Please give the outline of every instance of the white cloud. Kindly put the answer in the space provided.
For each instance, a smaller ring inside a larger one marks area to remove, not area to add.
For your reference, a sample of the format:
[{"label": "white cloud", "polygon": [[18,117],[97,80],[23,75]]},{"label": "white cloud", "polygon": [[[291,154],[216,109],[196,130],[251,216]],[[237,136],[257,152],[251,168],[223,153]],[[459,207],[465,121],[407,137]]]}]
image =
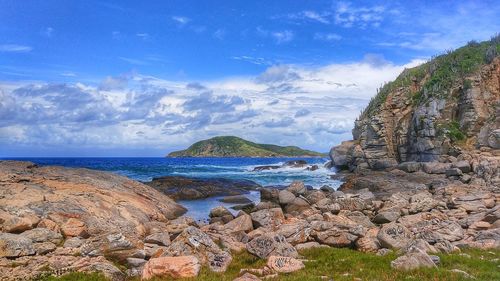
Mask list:
[{"label": "white cloud", "polygon": [[342,36],[339,35],[334,33],[316,33],[314,34],[314,38],[315,40],[330,41],[338,41],[342,39]]},{"label": "white cloud", "polygon": [[271,35],[276,41],[279,44],[288,42],[294,39],[294,34],[292,31],[288,30],[285,30],[283,31],[272,32]]},{"label": "white cloud", "polygon": [[171,19],[177,23],[181,25],[184,25],[190,22],[191,20],[190,18],[181,16],[172,16]]},{"label": "white cloud", "polygon": [[348,2],[337,2],[337,3],[334,9],[334,17],[335,23],[342,26],[347,28],[352,27],[359,27],[364,28],[368,26],[378,27],[384,19],[386,10],[386,7],[381,5],[367,6],[355,6]]},{"label": "white cloud", "polygon": [[24,45],[10,44],[3,44],[5,45],[0,45],[0,52],[5,52],[22,53],[29,52],[33,50],[33,48],[29,46]]},{"label": "white cloud", "polygon": [[53,36],[54,30],[55,32],[54,28],[50,27],[47,27],[42,33],[44,36],[49,37],[49,38]]},{"label": "white cloud", "polygon": [[223,40],[226,34],[226,33],[225,29],[218,29],[213,33],[213,37],[220,40]]},{"label": "white cloud", "polygon": [[[323,151],[342,140],[350,138],[350,130],[356,117],[383,82],[393,80],[407,65],[395,65],[389,62],[377,63],[364,60],[345,64],[332,64],[323,66],[279,65],[272,66],[258,76],[242,77],[231,77],[209,81],[172,81],[136,74],[129,74],[117,77],[107,77],[100,85],[74,84],[44,84],[36,83],[0,84],[0,134],[8,132],[0,141],[0,145],[37,145],[41,146],[119,148],[125,149],[143,147],[158,149],[180,148],[200,139],[217,135],[236,135],[256,141],[286,145],[292,144]],[[412,61],[412,65],[421,61]]]}]

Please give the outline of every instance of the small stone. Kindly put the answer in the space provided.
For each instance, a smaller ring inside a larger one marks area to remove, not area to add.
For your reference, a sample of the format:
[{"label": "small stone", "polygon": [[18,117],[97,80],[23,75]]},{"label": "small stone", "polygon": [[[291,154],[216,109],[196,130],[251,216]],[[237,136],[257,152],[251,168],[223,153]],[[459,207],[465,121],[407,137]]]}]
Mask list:
[{"label": "small stone", "polygon": [[155,277],[187,278],[195,277],[198,275],[201,268],[201,265],[198,259],[194,256],[180,256],[176,257],[165,257],[153,258],[148,261],[145,265],[142,274],[142,279],[146,280]]},{"label": "small stone", "polygon": [[448,177],[457,176],[461,176],[463,174],[461,170],[457,168],[450,168],[452,169],[447,169],[445,172],[446,176]]},{"label": "small stone", "polygon": [[385,211],[378,213],[372,220],[374,223],[381,224],[389,223],[397,220],[400,216],[400,212],[390,211]]},{"label": "small stone", "polygon": [[304,268],[305,267],[302,261],[295,259],[295,258],[279,256],[270,256],[267,262],[267,266],[276,272],[281,273],[288,273],[297,271]]},{"label": "small stone", "polygon": [[73,237],[68,239],[64,242],[63,247],[68,248],[78,248],[83,245],[84,242],[85,241],[78,237]]},{"label": "small stone", "polygon": [[232,280],[235,281],[261,281],[261,279],[254,275],[247,272],[241,276],[234,279]]}]

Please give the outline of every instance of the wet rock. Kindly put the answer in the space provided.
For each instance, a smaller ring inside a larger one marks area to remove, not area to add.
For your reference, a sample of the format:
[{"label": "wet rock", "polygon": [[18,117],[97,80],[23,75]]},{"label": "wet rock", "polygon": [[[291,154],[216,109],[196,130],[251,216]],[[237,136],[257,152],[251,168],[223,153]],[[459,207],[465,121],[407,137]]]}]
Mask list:
[{"label": "wet rock", "polygon": [[218,200],[221,202],[228,203],[241,204],[245,204],[254,203],[250,199],[243,195],[235,195],[233,196],[227,196],[221,199]]},{"label": "wet rock", "polygon": [[164,257],[154,258],[148,261],[145,265],[142,274],[142,279],[147,280],[156,277],[186,278],[196,277],[198,275],[201,268],[201,265],[198,259],[194,256],[180,256],[176,257]]},{"label": "wet rock", "polygon": [[258,190],[261,186],[254,182],[249,180],[236,180],[221,178],[212,178],[208,179],[204,178],[193,178],[178,176],[164,176],[166,177],[155,178],[150,182],[145,183],[176,200],[190,200],[199,199],[217,196],[229,196],[246,194],[254,190]]},{"label": "wet rock", "polygon": [[231,215],[232,217],[232,213],[226,208],[222,206],[218,206],[210,210],[209,216],[212,217],[222,217],[227,215]]},{"label": "wet rock", "polygon": [[279,256],[270,256],[267,262],[267,266],[276,272],[281,273],[288,273],[297,271],[303,269],[305,266],[302,261],[295,259],[295,258]]},{"label": "wet rock", "polygon": [[307,165],[307,161],[303,160],[290,160],[292,161],[287,161],[282,165],[285,167],[301,168]]},{"label": "wet rock", "polygon": [[282,168],[282,166],[276,165],[266,165],[262,166],[258,166],[253,169],[253,171],[258,171],[273,170],[277,169]]}]

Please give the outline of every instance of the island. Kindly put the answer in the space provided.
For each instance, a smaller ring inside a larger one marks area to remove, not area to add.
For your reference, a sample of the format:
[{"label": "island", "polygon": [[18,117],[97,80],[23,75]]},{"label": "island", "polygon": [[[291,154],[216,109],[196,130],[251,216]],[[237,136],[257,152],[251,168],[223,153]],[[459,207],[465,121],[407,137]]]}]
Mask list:
[{"label": "island", "polygon": [[245,140],[235,136],[220,136],[200,141],[195,143],[185,150],[171,152],[166,157],[325,157],[326,155],[322,153],[302,149],[296,146],[281,146],[269,144],[260,144]]}]

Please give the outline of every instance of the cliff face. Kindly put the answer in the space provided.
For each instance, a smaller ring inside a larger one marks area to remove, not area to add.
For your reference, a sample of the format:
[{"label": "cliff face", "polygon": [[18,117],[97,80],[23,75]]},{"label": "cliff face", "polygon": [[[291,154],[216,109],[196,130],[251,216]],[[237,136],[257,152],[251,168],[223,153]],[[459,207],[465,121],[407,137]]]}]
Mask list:
[{"label": "cliff face", "polygon": [[406,70],[394,81],[383,86],[356,122],[353,131],[353,141],[345,142],[340,146],[332,149],[330,155],[335,165],[347,167],[353,170],[359,166],[374,169],[384,169],[408,161],[424,162],[439,161],[448,156],[456,157],[464,152],[476,149],[495,150],[500,148],[500,56],[500,40],[498,36],[489,41],[478,43],[470,43],[466,46],[436,58],[420,66]]}]

